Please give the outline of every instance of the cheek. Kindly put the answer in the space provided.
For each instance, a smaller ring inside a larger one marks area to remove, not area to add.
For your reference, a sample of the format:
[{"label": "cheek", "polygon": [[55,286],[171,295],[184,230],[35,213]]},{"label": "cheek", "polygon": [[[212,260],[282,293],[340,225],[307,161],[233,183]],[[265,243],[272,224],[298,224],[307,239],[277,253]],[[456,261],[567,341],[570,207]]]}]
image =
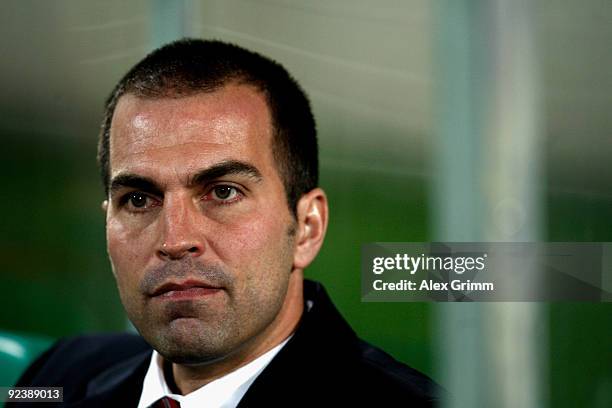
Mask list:
[{"label": "cheek", "polygon": [[143,268],[150,256],[148,255],[153,247],[152,234],[130,228],[120,221],[116,219],[107,220],[106,233],[108,252],[118,284],[132,277],[136,278],[137,273],[133,273]]},{"label": "cheek", "polygon": [[282,216],[276,217],[272,216],[266,217],[262,213],[241,222],[230,225],[225,225],[217,230],[209,239],[209,244],[222,262],[235,268],[237,273],[249,271],[253,272],[258,271],[264,272],[280,262],[282,258],[286,258],[285,253],[291,250],[287,248],[289,238],[287,234],[289,223]]}]

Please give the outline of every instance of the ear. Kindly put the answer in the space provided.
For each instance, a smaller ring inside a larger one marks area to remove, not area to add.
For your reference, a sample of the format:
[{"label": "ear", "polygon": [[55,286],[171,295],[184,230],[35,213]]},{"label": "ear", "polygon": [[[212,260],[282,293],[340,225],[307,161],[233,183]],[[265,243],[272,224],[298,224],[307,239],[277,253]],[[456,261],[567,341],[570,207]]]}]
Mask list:
[{"label": "ear", "polygon": [[301,197],[297,205],[297,221],[296,246],[294,256],[294,269],[304,269],[314,260],[320,249],[324,239],[328,223],[328,205],[326,196],[324,191],[319,188],[315,188]]},{"label": "ear", "polygon": [[106,212],[108,208],[108,200],[103,200],[103,202],[101,204],[101,208],[103,212]]}]

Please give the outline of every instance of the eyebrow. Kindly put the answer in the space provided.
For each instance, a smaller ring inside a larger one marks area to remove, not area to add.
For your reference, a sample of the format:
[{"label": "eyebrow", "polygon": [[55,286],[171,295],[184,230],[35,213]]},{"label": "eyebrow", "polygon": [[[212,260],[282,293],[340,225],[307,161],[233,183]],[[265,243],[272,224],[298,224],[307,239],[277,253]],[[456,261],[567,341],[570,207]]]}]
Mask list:
[{"label": "eyebrow", "polygon": [[[201,185],[227,175],[244,175],[258,182],[262,180],[262,176],[259,170],[254,166],[245,162],[234,160],[229,160],[214,165],[208,168],[200,170],[190,178],[188,185],[190,186]],[[129,173],[116,175],[111,181],[109,190],[111,195],[122,188],[132,188],[136,189],[159,196],[163,195],[162,188],[154,181],[151,178]]]},{"label": "eyebrow", "polygon": [[227,175],[241,175],[249,177],[256,182],[260,182],[262,180],[262,176],[259,170],[254,166],[248,163],[236,160],[229,160],[214,165],[208,168],[199,171],[190,179],[189,184],[190,186],[197,185],[201,185]]},{"label": "eyebrow", "polygon": [[156,195],[161,196],[162,194],[162,190],[157,183],[150,178],[128,173],[126,174],[120,174],[112,179],[109,190],[111,196],[117,191],[123,188],[132,188]]}]

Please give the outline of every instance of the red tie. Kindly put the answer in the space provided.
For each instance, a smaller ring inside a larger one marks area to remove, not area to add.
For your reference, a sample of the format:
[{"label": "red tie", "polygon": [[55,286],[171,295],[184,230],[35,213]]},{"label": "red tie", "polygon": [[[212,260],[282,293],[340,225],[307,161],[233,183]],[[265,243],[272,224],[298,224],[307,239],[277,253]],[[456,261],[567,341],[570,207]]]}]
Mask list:
[{"label": "red tie", "polygon": [[164,397],[156,401],[152,406],[151,404],[151,408],[180,408],[180,406],[179,402],[175,400],[168,397]]}]

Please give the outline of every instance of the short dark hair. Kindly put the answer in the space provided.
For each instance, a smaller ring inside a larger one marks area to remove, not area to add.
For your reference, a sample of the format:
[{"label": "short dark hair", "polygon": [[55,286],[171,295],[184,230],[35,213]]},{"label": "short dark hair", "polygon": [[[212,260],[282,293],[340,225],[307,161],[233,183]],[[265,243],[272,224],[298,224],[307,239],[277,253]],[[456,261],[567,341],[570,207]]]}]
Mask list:
[{"label": "short dark hair", "polygon": [[296,215],[298,199],[318,185],[318,153],[315,122],[308,99],[301,87],[280,64],[259,54],[229,43],[194,39],[183,39],[166,45],[152,52],[130,70],[118,83],[106,101],[105,112],[98,143],[98,161],[105,190],[108,196],[110,172],[110,129],[115,108],[122,95],[131,94],[145,98],[182,97],[201,92],[213,92],[230,83],[251,84],[265,96],[270,113],[273,127],[272,150],[274,159],[285,188],[286,196],[290,210]]}]

